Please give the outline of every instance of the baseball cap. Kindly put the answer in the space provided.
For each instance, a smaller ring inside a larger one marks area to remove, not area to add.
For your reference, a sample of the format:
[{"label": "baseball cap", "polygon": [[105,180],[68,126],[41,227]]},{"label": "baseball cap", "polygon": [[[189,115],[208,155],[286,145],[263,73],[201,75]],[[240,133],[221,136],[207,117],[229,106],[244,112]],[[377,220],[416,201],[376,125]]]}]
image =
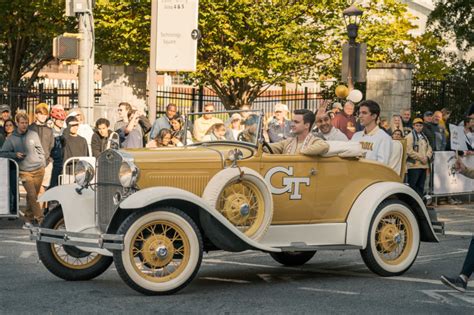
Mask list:
[{"label": "baseball cap", "polygon": [[425,117],[432,116],[433,116],[433,112],[431,111],[426,111],[423,116]]},{"label": "baseball cap", "polygon": [[241,120],[242,118],[240,114],[238,113],[234,113],[233,115],[232,113],[231,120],[232,121],[237,120]]},{"label": "baseball cap", "polygon": [[0,106],[0,113],[2,113],[6,111],[11,112],[11,110],[9,106],[5,104],[1,105]]},{"label": "baseball cap", "polygon": [[416,118],[413,120],[413,124],[417,124],[418,123],[423,124],[424,123],[423,119],[419,118]]},{"label": "baseball cap", "polygon": [[288,106],[284,104],[280,103],[278,105],[277,103],[274,107],[274,112],[279,111],[286,111],[287,113],[288,109]]},{"label": "baseball cap", "polygon": [[49,110],[49,106],[45,103],[38,103],[40,104],[36,105],[35,110],[35,112],[41,108],[46,108],[44,109]]},{"label": "baseball cap", "polygon": [[341,110],[343,109],[343,106],[340,104],[342,103],[336,102],[332,104],[332,108],[334,109],[337,108]]}]

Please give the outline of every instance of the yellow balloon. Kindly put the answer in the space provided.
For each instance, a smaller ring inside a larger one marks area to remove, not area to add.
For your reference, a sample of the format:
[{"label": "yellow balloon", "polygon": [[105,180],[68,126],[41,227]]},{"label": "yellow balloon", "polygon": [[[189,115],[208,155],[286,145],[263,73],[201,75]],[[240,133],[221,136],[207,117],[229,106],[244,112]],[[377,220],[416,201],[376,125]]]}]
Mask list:
[{"label": "yellow balloon", "polygon": [[349,92],[348,88],[344,85],[338,85],[335,90],[335,93],[338,98],[346,98],[348,96]]}]

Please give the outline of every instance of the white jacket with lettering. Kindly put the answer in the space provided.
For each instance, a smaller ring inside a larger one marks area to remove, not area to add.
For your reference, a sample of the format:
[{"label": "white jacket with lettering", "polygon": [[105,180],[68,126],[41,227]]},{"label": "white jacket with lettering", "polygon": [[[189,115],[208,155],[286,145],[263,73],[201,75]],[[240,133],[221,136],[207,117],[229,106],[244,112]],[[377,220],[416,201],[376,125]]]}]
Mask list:
[{"label": "white jacket with lettering", "polygon": [[365,133],[365,130],[363,131],[356,132],[351,139],[351,141],[361,142],[362,149],[366,154],[365,158],[371,160],[377,161],[386,165],[388,165],[390,159],[392,147],[392,140],[390,136],[384,131],[377,126],[369,133]]}]

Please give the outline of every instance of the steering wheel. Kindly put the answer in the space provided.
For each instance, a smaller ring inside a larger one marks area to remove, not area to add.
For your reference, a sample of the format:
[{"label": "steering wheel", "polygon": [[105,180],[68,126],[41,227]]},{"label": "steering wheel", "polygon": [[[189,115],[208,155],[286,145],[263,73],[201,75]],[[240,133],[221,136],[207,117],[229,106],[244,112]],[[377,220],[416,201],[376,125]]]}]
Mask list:
[{"label": "steering wheel", "polygon": [[263,140],[262,145],[263,147],[268,148],[266,149],[270,152],[268,153],[274,154],[274,153],[270,145],[267,141]]}]

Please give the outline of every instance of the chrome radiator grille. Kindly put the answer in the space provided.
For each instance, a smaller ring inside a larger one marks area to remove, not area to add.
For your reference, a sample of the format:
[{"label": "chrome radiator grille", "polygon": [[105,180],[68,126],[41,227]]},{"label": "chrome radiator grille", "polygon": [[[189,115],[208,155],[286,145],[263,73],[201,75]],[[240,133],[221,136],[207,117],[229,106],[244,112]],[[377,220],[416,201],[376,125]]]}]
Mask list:
[{"label": "chrome radiator grille", "polygon": [[114,202],[113,198],[116,193],[122,194],[122,187],[119,180],[119,172],[122,161],[122,156],[117,152],[113,150],[107,150],[98,157],[97,162],[97,167],[96,180],[97,184],[96,193],[96,204],[95,204],[98,223],[99,227],[102,232],[106,232],[107,227],[111,219],[117,208],[117,206]]}]

